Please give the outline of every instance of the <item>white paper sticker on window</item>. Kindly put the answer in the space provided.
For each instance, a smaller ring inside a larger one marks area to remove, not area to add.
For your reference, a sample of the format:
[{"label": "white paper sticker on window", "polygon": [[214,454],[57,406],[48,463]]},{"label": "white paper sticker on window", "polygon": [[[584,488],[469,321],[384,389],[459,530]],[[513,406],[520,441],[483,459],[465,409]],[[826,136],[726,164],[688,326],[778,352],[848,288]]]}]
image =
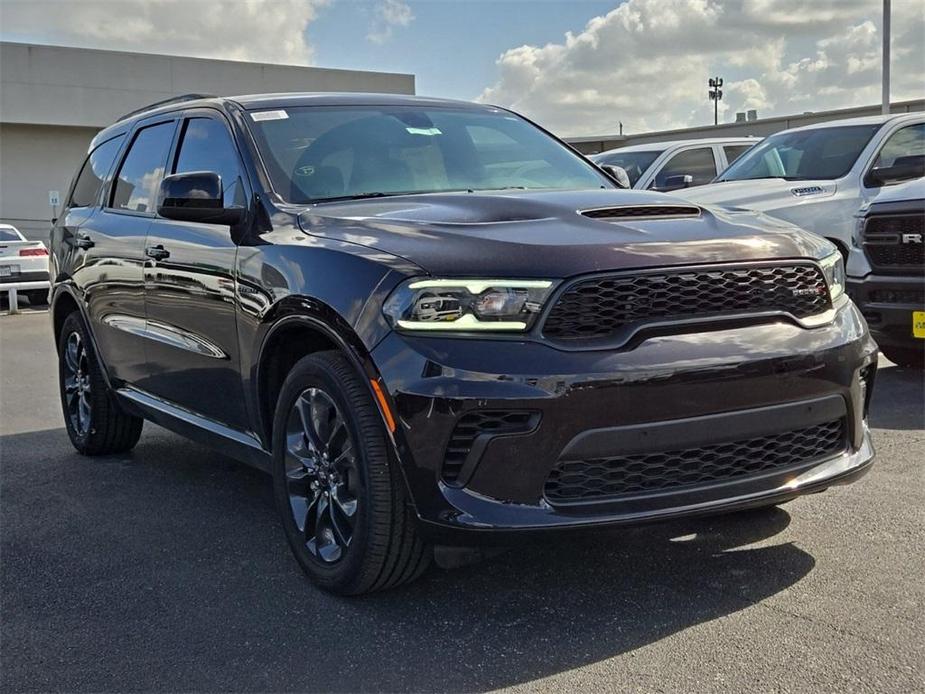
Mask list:
[{"label": "white paper sticker on window", "polygon": [[252,112],[251,114],[252,119],[256,122],[272,120],[287,119],[289,114],[284,110],[273,110],[269,111]]},{"label": "white paper sticker on window", "polygon": [[435,127],[426,128],[406,127],[406,131],[410,134],[418,135],[433,136],[439,135],[443,133],[437,128]]}]

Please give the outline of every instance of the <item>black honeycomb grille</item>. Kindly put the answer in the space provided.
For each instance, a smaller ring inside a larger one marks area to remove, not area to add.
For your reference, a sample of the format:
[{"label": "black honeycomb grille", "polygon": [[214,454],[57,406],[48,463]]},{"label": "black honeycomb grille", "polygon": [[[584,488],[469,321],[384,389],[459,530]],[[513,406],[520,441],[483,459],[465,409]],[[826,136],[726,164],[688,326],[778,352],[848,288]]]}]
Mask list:
[{"label": "black honeycomb grille", "polygon": [[844,420],[839,419],[805,428],[776,434],[682,450],[674,450],[597,459],[559,462],[550,474],[545,485],[545,496],[552,503],[598,501],[641,493],[664,491],[711,484],[784,468],[834,455],[845,449],[846,443]]},{"label": "black honeycomb grille", "polygon": [[[922,269],[925,265],[925,246],[922,242],[925,231],[925,215],[908,215],[873,217],[867,221],[863,236],[864,249],[872,266],[876,269],[898,270],[903,269]],[[911,236],[919,241],[908,240],[904,243],[904,237]]]},{"label": "black honeycomb grille", "polygon": [[533,429],[537,422],[538,414],[530,411],[481,410],[468,413],[460,417],[446,448],[442,474],[443,480],[454,485],[458,481],[464,465],[477,438],[482,435],[495,435],[525,433]]},{"label": "black honeycomb grille", "polygon": [[585,210],[580,213],[588,218],[607,220],[638,218],[663,218],[696,217],[700,215],[700,207],[686,205],[639,205],[635,206],[623,206]]},{"label": "black honeycomb grille", "polygon": [[831,305],[823,275],[816,266],[807,264],[712,270],[689,270],[628,276],[622,275],[606,276],[576,282],[564,292],[553,307],[543,327],[543,334],[551,339],[570,340],[611,338],[627,326],[658,320],[663,321],[755,312],[782,311],[803,319],[830,309]]}]

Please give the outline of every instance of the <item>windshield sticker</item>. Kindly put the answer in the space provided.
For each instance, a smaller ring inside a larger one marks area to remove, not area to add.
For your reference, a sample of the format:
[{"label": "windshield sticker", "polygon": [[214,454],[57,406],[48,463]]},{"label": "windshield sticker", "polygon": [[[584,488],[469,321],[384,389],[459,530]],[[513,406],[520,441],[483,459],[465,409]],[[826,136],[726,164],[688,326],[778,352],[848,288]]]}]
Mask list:
[{"label": "windshield sticker", "polygon": [[274,110],[270,111],[266,111],[254,112],[250,114],[252,119],[256,122],[272,120],[288,119],[288,113],[284,110]]},{"label": "windshield sticker", "polygon": [[406,127],[406,131],[410,134],[416,135],[433,136],[443,134],[437,127],[424,128],[410,127]]}]

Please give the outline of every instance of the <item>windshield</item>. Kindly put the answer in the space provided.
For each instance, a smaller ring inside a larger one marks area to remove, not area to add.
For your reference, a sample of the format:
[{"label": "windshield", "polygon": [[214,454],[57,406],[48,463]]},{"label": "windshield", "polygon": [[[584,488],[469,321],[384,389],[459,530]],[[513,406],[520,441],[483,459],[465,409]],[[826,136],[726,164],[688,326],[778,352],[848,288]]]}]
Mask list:
[{"label": "windshield", "polygon": [[18,241],[22,240],[18,232],[12,227],[0,227],[0,241]]},{"label": "windshield", "polygon": [[848,173],[861,153],[881,124],[831,127],[792,132],[771,136],[735,161],[717,180],[724,181],[769,178],[782,178],[790,180],[813,179],[837,179]]},{"label": "windshield", "polygon": [[614,187],[612,183],[590,163],[520,117],[503,111],[402,106],[366,107],[352,105],[303,107],[251,113],[253,130],[276,192],[289,202],[300,204],[336,199],[399,194],[510,189],[580,189]]},{"label": "windshield", "polygon": [[615,152],[603,153],[594,155],[590,158],[597,163],[618,166],[624,169],[629,177],[630,185],[634,186],[641,176],[664,150],[650,150],[652,151]]}]

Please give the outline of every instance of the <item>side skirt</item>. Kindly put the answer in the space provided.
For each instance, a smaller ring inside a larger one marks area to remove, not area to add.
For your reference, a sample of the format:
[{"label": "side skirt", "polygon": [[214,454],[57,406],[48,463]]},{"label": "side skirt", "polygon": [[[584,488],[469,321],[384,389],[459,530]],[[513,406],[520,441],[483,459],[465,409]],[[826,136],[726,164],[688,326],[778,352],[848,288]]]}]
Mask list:
[{"label": "side skirt", "polygon": [[220,423],[193,413],[133,387],[122,387],[115,391],[116,396],[127,409],[173,432],[207,446],[247,464],[267,472],[271,469],[272,454],[262,448],[256,436],[232,429]]}]

